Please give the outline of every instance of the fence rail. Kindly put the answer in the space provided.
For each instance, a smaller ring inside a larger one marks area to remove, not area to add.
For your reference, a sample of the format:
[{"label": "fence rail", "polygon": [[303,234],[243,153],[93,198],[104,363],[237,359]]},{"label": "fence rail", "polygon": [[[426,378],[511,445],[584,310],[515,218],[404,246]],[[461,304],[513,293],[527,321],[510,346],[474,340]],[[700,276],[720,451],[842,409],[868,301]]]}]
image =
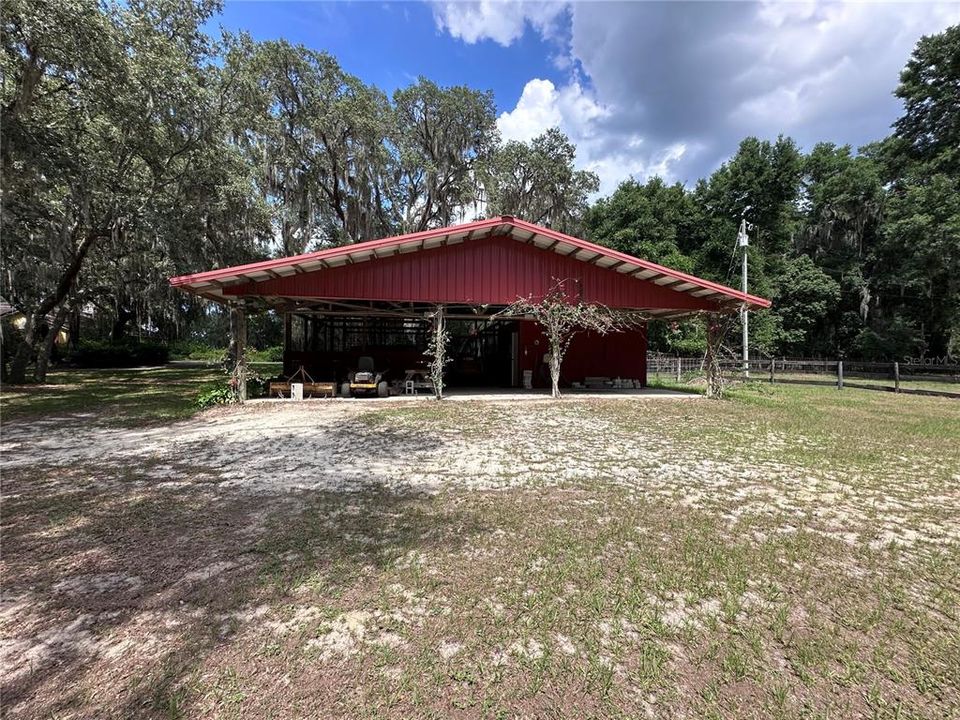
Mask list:
[{"label": "fence rail", "polygon": [[[945,364],[853,361],[836,359],[784,358],[760,358],[751,360],[745,366],[742,360],[730,359],[720,361],[721,369],[728,380],[741,381],[748,379],[761,381],[835,386],[839,389],[846,387],[910,394],[942,396],[960,398],[960,364]],[[703,357],[682,357],[650,353],[647,357],[648,376],[669,378],[678,382],[703,373]]]}]

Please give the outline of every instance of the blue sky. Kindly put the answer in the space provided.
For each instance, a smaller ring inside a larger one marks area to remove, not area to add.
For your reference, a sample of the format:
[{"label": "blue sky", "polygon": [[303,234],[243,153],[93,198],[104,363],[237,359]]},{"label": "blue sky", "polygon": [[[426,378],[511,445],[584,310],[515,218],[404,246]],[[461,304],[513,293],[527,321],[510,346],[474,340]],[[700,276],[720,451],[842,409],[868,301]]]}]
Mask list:
[{"label": "blue sky", "polygon": [[534,32],[528,32],[507,49],[490,40],[469,44],[437,28],[431,5],[415,2],[315,2],[242,0],[225,3],[224,12],[212,22],[234,31],[245,29],[257,40],[285,38],[289,41],[332,53],[347,71],[389,93],[414,81],[421,74],[442,85],[463,84],[481,90],[493,90],[499,111],[512,110],[531,76],[563,79],[550,60],[551,45]]},{"label": "blue sky", "polygon": [[960,22],[960,3],[692,2],[551,2],[504,0],[413,2],[268,2],[227,0],[223,13],[210,24],[249,32],[257,39],[281,38],[335,55],[345,70],[389,93],[423,75],[442,85],[462,84],[494,92],[502,137],[527,140],[552,126],[560,126],[578,146],[577,165],[599,173],[603,195],[612,191],[620,180],[658,175],[690,184],[713,171],[747,134],[773,138],[781,133],[793,136],[806,149],[819,139],[857,146],[885,136],[899,112],[899,101],[890,94],[918,38]]}]

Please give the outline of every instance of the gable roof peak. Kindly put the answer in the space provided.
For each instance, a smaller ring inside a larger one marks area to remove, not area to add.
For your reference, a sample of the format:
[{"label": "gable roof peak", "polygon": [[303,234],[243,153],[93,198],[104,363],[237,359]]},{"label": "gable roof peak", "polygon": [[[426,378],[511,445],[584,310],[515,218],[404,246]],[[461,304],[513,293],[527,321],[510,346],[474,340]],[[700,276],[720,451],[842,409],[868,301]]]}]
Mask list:
[{"label": "gable roof peak", "polygon": [[744,303],[755,308],[769,307],[771,301],[639,258],[508,215],[501,215],[466,223],[325,249],[310,253],[170,278],[170,285],[220,302],[224,301],[223,286],[323,270],[340,265],[371,261],[396,254],[435,249],[440,246],[505,234],[517,241],[534,245],[546,252],[553,252],[643,281],[648,281],[675,291],[710,300],[725,306]]}]

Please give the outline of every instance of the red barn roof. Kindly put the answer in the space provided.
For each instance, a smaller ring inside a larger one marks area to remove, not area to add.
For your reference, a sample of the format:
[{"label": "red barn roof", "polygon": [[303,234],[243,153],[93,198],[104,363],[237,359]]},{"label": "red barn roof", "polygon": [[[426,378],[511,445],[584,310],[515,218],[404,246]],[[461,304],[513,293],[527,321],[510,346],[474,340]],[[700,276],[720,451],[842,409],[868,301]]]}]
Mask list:
[{"label": "red barn roof", "polygon": [[315,252],[171,278],[170,285],[221,303],[239,297],[258,297],[277,304],[290,299],[355,299],[396,302],[435,302],[473,304],[508,304],[518,297],[543,293],[555,278],[574,279],[582,284],[584,299],[618,307],[651,310],[715,310],[745,303],[754,308],[769,307],[771,301],[508,216],[502,216],[476,222],[338,247]]}]

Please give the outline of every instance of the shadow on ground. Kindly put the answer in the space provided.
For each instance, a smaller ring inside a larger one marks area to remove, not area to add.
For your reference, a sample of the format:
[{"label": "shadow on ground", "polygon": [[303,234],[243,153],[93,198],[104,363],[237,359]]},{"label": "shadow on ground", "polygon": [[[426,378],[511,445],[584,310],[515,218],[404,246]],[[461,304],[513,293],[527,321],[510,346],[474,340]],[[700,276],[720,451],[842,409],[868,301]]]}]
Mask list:
[{"label": "shadow on ground", "polygon": [[[79,716],[176,716],[183,688],[208,656],[228,649],[240,624],[278,622],[274,609],[296,604],[290,593],[304,583],[324,583],[324,594],[335,597],[412,551],[457,547],[485,529],[477,516],[419,493],[390,491],[373,475],[356,492],[303,490],[250,493],[212,477],[206,482],[194,481],[184,465],[162,480],[150,475],[148,462],[125,466],[106,464],[68,467],[19,466],[5,472],[3,527],[3,715],[22,717]],[[389,443],[431,443],[422,437],[399,438],[392,434]]]}]

